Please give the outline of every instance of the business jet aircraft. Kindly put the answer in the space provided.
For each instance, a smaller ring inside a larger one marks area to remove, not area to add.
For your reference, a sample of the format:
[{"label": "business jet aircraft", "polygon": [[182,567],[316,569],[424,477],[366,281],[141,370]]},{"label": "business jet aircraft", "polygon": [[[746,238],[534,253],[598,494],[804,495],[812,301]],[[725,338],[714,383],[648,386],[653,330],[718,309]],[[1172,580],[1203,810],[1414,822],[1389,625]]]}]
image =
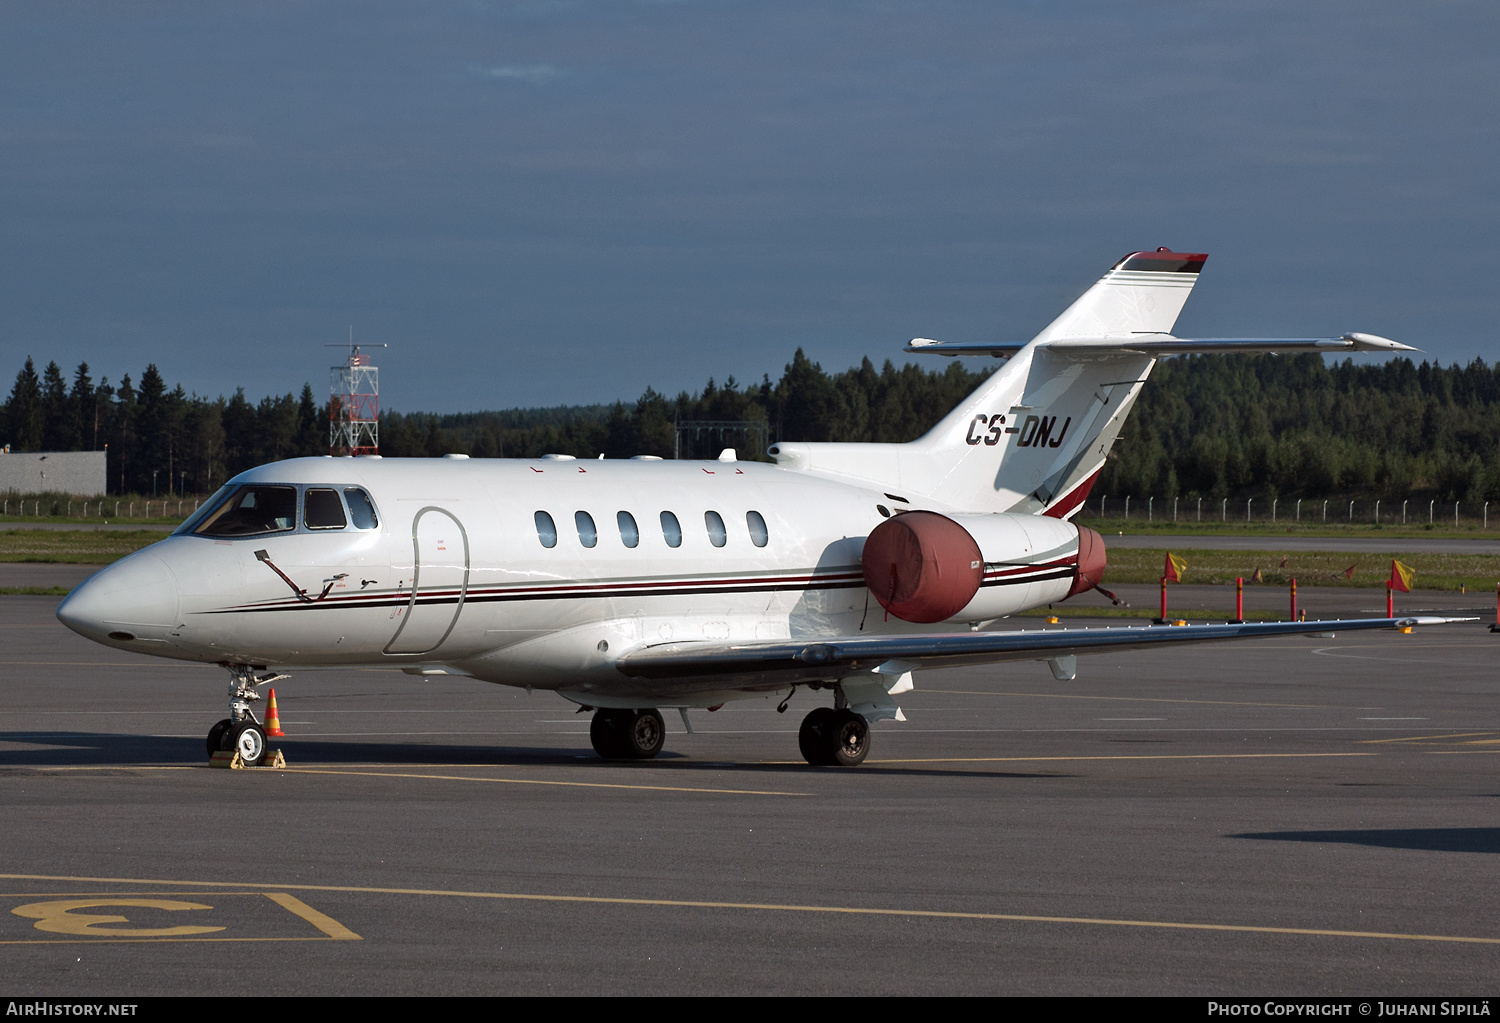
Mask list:
[{"label": "business jet aircraft", "polygon": [[[593,713],[591,743],[605,758],[648,758],[663,747],[663,709],[713,709],[732,699],[772,696],[784,711],[797,687],[830,693],[833,703],[807,713],[799,732],[800,751],[811,764],[856,766],[870,749],[869,722],[905,718],[896,702],[920,667],[1022,660],[1045,660],[1058,680],[1074,678],[1078,654],[1205,640],[1329,632],[1329,622],[979,632],[985,623],[1094,589],[1102,580],[1107,556],[1099,533],[1072,523],[1157,358],[1184,353],[1414,350],[1371,334],[1299,339],[1179,339],[1169,334],[1207,256],[1163,250],[1131,253],[1029,343],[969,344],[914,340],[907,351],[1008,356],[1008,361],[922,438],[907,444],[775,443],[775,464],[737,461],[731,450],[715,461],[583,460],[556,454],[533,460],[309,458],[273,463],[239,474],[169,537],[100,571],[64,599],[57,616],[80,635],[115,648],[221,665],[230,672],[229,715],[209,732],[208,749],[235,750],[252,765],[265,754],[265,735],[250,705],[281,668],[384,665],[554,692]],[[1339,630],[1410,626],[1443,618],[1338,621]]]}]

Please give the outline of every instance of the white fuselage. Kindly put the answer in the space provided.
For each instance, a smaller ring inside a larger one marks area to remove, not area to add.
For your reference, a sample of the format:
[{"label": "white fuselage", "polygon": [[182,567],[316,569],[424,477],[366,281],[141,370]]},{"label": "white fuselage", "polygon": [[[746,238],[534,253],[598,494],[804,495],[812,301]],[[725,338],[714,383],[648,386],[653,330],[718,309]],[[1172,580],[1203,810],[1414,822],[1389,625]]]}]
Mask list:
[{"label": "white fuselage", "polygon": [[[630,688],[613,665],[623,653],[657,643],[727,642],[933,631],[888,617],[864,586],[860,557],[865,537],[889,512],[910,508],[875,490],[756,462],[305,458],[266,465],[242,474],[230,483],[365,489],[377,506],[378,527],[309,530],[300,511],[294,530],[229,538],[193,535],[195,524],[103,570],[68,597],[58,614],[70,627],[97,641],[129,650],[196,661],[283,667],[394,665],[413,671],[454,672],[494,682],[576,693]],[[949,629],[1065,598],[1072,583],[1078,529],[1058,518],[1003,516],[1015,549],[985,553],[986,585]],[[557,538],[548,548],[539,533],[537,512],[549,515]],[[673,547],[662,514],[674,515],[682,538]],[[593,520],[593,546],[575,521],[579,512]],[[717,546],[715,514],[725,527]],[[751,512],[766,524],[759,536]]]}]

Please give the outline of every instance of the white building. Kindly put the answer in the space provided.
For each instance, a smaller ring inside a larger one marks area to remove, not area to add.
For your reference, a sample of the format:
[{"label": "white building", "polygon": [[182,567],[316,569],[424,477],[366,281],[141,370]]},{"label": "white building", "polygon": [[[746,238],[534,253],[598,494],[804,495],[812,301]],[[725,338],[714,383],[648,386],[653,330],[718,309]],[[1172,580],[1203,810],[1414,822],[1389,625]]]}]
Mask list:
[{"label": "white building", "polygon": [[87,497],[103,496],[106,492],[106,451],[46,452],[12,452],[0,450],[0,493],[37,494],[51,492]]}]

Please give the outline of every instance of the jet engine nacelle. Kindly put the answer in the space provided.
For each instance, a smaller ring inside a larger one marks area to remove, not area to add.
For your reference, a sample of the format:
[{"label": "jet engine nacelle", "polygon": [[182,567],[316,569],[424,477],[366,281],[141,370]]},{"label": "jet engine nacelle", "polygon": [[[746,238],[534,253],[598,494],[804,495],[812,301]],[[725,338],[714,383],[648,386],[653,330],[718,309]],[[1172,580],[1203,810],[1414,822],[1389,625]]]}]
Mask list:
[{"label": "jet engine nacelle", "polygon": [[898,515],[875,528],[866,540],[862,557],[864,581],[886,612],[908,622],[929,624],[944,621],[983,621],[1087,591],[1102,581],[1106,551],[1098,532],[1051,517],[1007,514],[943,514],[927,511],[914,511]]}]

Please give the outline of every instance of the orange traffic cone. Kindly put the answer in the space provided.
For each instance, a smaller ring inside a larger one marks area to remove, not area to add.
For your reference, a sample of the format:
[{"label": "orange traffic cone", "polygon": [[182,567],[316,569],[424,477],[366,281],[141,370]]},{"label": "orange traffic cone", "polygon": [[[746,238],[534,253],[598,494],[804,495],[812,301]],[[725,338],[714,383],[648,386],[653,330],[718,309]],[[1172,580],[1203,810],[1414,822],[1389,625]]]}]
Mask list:
[{"label": "orange traffic cone", "polygon": [[285,737],[285,733],[281,730],[275,692],[274,688],[269,691],[264,732],[267,737]]}]

